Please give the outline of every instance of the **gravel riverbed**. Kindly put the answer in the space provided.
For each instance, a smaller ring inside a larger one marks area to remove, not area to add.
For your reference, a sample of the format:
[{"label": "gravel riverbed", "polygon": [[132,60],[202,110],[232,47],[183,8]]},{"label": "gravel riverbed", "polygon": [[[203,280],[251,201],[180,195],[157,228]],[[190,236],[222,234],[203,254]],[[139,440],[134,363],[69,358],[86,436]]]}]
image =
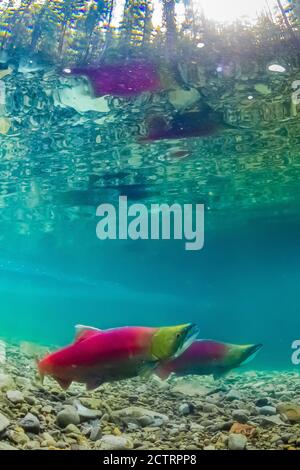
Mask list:
[{"label": "gravel riverbed", "polygon": [[104,385],[94,392],[86,392],[84,386],[73,384],[66,393],[52,379],[46,379],[43,386],[38,380],[34,357],[36,351],[26,343],[19,345],[9,345],[1,342],[0,375],[0,450],[24,449],[28,450],[45,449],[83,450],[87,449],[106,450],[146,449],[169,450],[251,450],[255,449],[276,450],[300,450],[300,374],[296,371],[238,371],[219,381],[215,381],[210,377],[171,378],[167,383],[155,378],[146,381],[139,378]]}]

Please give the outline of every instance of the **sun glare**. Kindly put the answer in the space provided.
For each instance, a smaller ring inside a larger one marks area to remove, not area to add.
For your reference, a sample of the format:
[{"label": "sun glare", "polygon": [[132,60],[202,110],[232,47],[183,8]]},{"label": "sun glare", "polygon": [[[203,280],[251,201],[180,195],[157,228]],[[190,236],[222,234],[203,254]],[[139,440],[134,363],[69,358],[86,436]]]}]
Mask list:
[{"label": "sun glare", "polygon": [[195,8],[202,10],[207,18],[212,19],[218,22],[227,22],[227,23],[236,21],[237,19],[246,18],[247,20],[254,21],[258,14],[267,10],[272,10],[276,3],[275,0],[200,0],[194,0]]},{"label": "sun glare", "polygon": [[[256,19],[258,14],[267,11],[273,11],[274,7],[277,3],[276,0],[203,0],[193,0],[194,8],[197,11],[202,11],[207,18],[220,22],[230,23],[240,19],[245,19],[252,22]],[[112,24],[116,27],[120,25],[124,9],[125,0],[117,0],[115,5]],[[162,1],[158,0],[153,0],[154,11],[152,20],[155,28],[162,24]],[[184,18],[184,9],[183,4],[176,3],[176,11],[177,21],[179,25]]]}]

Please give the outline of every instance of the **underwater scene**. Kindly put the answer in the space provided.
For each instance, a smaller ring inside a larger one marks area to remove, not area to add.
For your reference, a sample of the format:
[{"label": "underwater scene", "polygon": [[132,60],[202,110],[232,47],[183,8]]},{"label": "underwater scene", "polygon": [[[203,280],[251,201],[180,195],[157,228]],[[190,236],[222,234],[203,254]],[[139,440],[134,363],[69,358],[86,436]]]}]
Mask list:
[{"label": "underwater scene", "polygon": [[300,1],[270,0],[23,0],[0,0],[0,450],[190,450],[300,450],[300,54]]}]

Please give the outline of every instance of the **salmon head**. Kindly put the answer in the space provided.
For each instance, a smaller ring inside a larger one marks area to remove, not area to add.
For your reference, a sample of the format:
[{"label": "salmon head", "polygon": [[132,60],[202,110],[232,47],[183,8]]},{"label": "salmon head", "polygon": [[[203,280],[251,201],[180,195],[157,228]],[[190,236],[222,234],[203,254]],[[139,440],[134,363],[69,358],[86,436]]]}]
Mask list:
[{"label": "salmon head", "polygon": [[241,366],[247,364],[254,359],[263,346],[262,344],[237,345],[233,344],[227,344],[227,353],[224,359],[224,366],[228,365],[228,367],[233,368]]},{"label": "salmon head", "polygon": [[158,328],[152,338],[151,351],[152,356],[158,361],[161,361],[176,357],[183,353],[190,345],[194,341],[198,334],[198,327],[194,324],[189,323],[189,324]]}]

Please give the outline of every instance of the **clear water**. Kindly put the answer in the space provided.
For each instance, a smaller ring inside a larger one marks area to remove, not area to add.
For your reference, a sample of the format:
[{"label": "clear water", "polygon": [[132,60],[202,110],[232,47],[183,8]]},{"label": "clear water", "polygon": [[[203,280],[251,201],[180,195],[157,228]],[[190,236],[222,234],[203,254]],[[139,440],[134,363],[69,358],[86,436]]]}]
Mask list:
[{"label": "clear water", "polygon": [[[255,32],[260,38],[254,49],[240,31],[207,32],[186,41],[176,56],[167,40],[162,47],[158,36],[143,49],[138,35],[124,36],[112,47],[99,36],[83,34],[87,14],[93,15],[82,2],[52,2],[54,6],[39,10],[41,17],[33,13],[29,4],[8,19],[2,10],[2,71],[11,66],[11,73],[1,79],[0,84],[5,84],[5,102],[1,114],[10,124],[10,131],[0,133],[0,278],[0,335],[8,340],[30,341],[42,344],[63,345],[71,341],[75,323],[81,323],[106,328],[125,325],[167,325],[189,321],[199,324],[200,337],[235,343],[264,343],[264,348],[251,367],[267,369],[291,369],[291,344],[299,335],[299,265],[300,203],[299,110],[291,105],[291,84],[299,75],[299,58],[292,39],[274,23],[272,32],[265,26]],[[199,252],[186,252],[181,241],[99,241],[96,237],[96,207],[102,202],[116,202],[119,195],[127,195],[131,202],[204,203],[206,208],[205,248]],[[76,94],[74,107],[66,104],[65,91],[78,86],[87,86],[84,78],[65,75],[62,69],[80,64],[97,64],[106,50],[121,57],[133,56],[155,59],[172,85],[156,93],[143,93],[133,98],[107,96],[101,100],[102,111],[82,110],[78,103],[88,99]],[[206,101],[215,113],[221,113],[224,126],[211,136],[144,142],[149,116],[158,115],[172,120],[178,111],[170,101],[169,90],[175,88],[181,95],[186,88],[200,91],[199,100],[186,106],[194,111]],[[285,73],[271,73],[267,67],[271,62],[282,64],[286,69]],[[71,35],[69,39],[61,40],[63,24]],[[140,18],[138,9],[127,13],[126,18]],[[174,62],[181,81],[172,73]],[[205,43],[203,50],[195,45],[202,39]],[[279,34],[284,37],[278,48]],[[108,34],[101,22],[103,34]],[[215,52],[216,42],[221,50]]]}]

